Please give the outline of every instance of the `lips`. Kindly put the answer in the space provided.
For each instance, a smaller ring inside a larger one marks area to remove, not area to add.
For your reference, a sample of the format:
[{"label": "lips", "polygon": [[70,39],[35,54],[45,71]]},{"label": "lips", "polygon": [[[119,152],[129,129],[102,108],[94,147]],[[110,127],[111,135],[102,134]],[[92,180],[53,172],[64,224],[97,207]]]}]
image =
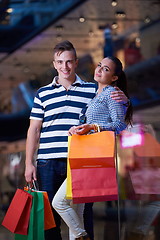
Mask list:
[{"label": "lips", "polygon": [[69,71],[62,71],[63,74],[69,74],[71,72]]},{"label": "lips", "polygon": [[101,77],[101,75],[99,74],[94,75],[97,77]]}]

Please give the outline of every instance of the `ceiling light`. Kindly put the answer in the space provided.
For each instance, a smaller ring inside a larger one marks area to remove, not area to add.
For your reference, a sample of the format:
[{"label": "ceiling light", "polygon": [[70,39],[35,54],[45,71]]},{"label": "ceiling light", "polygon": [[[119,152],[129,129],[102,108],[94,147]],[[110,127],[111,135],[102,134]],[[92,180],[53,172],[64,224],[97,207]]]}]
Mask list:
[{"label": "ceiling light", "polygon": [[88,33],[90,37],[93,37],[94,36],[94,32],[91,30],[90,29],[89,33]]},{"label": "ceiling light", "polygon": [[85,19],[82,15],[79,19],[79,22],[83,23],[84,21],[85,23]]},{"label": "ceiling light", "polygon": [[113,7],[117,6],[117,1],[116,0],[112,0],[111,4]]},{"label": "ceiling light", "polygon": [[62,31],[64,29],[63,25],[58,25],[55,27],[57,31]]},{"label": "ceiling light", "polygon": [[118,11],[115,13],[116,17],[122,18],[126,17],[126,13],[123,11]]},{"label": "ceiling light", "polygon": [[30,72],[30,68],[27,66],[25,66],[23,70],[24,73],[26,73]]},{"label": "ceiling light", "polygon": [[56,39],[57,41],[61,41],[62,40],[62,36],[59,34],[57,34]]},{"label": "ceiling light", "polygon": [[9,8],[5,11],[8,13],[12,13],[13,11],[13,9],[11,8]]},{"label": "ceiling light", "polygon": [[144,20],[145,23],[149,23],[151,20],[149,16],[146,16]]},{"label": "ceiling light", "polygon": [[118,24],[115,22],[113,22],[112,25],[112,29],[117,29],[118,28]]}]

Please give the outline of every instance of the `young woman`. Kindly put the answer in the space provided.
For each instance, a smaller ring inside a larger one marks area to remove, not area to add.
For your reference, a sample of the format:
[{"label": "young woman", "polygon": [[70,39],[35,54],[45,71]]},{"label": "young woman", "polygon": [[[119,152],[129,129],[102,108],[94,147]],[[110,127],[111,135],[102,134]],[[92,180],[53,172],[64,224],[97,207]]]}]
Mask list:
[{"label": "young woman", "polygon": [[[122,64],[118,58],[114,57],[107,57],[102,60],[98,65],[95,70],[94,78],[98,84],[98,88],[97,93],[94,99],[89,103],[85,113],[86,123],[81,125],[72,127],[69,131],[69,135],[76,134],[85,134],[97,132],[98,130],[103,131],[115,131],[116,135],[126,128],[127,124],[131,124],[132,110],[131,104],[127,107],[121,103],[114,101],[110,96],[111,92],[115,91],[114,86],[119,87],[128,97],[127,88],[127,82],[125,74],[122,68]],[[52,204],[55,209],[60,215],[69,227],[70,233],[70,240],[76,239],[83,240],[83,239],[90,240],[90,239],[85,230],[83,224],[83,214],[84,204],[73,204],[71,200],[67,200],[65,197],[66,193],[66,179],[56,194],[53,200]],[[79,120],[85,120],[81,118],[85,115],[83,113]]]}]

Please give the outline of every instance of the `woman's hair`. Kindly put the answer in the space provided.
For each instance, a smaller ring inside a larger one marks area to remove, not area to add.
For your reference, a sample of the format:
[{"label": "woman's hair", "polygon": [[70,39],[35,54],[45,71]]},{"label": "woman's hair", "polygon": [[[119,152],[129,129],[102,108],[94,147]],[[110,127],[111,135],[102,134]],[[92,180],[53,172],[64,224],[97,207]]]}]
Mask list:
[{"label": "woman's hair", "polygon": [[64,41],[59,43],[54,47],[53,52],[53,56],[54,56],[56,52],[58,56],[59,55],[63,52],[66,51],[73,51],[74,55],[75,55],[75,59],[77,59],[77,56],[76,51],[72,43],[67,40]]},{"label": "woman's hair", "polygon": [[[121,91],[125,92],[124,93],[128,98],[129,99],[128,91],[127,86],[127,81],[125,72],[123,71],[123,67],[121,62],[117,57],[111,56],[107,56],[107,58],[111,60],[115,65],[114,75],[118,76],[118,79],[113,83],[115,83],[117,87],[119,87]],[[127,124],[131,124],[132,126],[131,120],[132,122],[133,108],[131,102],[130,102],[129,106],[128,106],[125,118],[125,120]]]}]

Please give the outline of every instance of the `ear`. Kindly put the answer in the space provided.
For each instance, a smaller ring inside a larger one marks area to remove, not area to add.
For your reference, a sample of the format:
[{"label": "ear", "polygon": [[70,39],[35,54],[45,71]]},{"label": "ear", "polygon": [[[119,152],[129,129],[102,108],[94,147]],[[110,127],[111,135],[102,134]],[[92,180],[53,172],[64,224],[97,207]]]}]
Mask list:
[{"label": "ear", "polygon": [[118,76],[114,75],[112,78],[112,82],[116,81],[118,78]]},{"label": "ear", "polygon": [[57,69],[56,66],[56,64],[54,60],[53,61],[53,65],[55,69]]}]

